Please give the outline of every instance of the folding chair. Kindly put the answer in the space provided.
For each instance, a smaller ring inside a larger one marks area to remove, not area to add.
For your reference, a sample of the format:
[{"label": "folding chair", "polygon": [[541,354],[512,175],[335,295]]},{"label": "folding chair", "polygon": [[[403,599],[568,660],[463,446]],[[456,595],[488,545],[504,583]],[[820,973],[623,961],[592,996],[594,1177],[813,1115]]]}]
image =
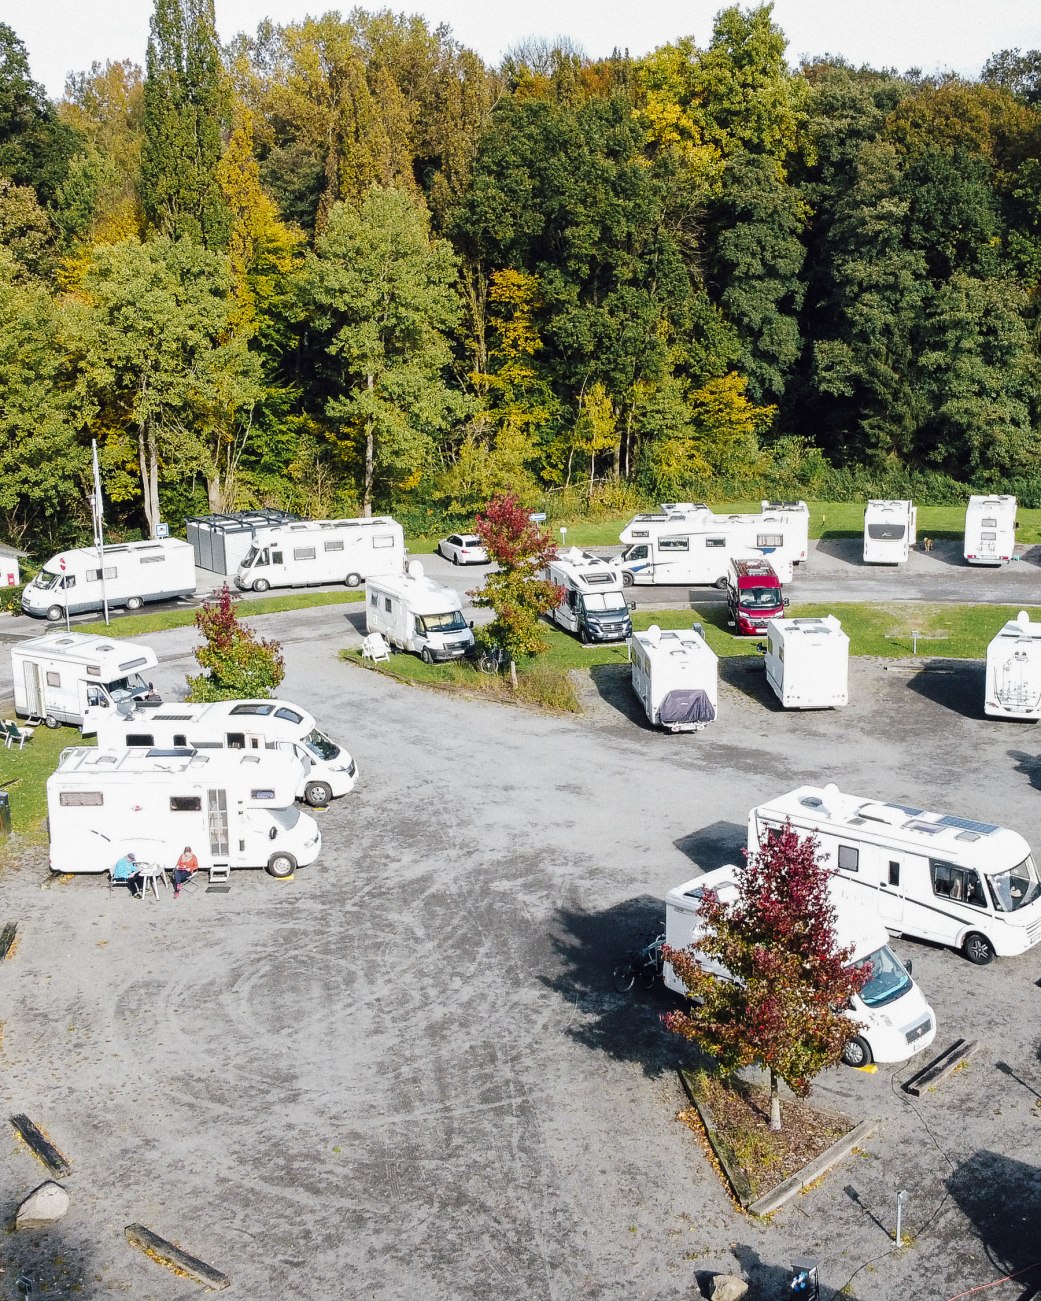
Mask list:
[{"label": "folding chair", "polygon": [[362,643],[362,655],[376,663],[390,660],[390,649],[382,634],[376,632],[365,637]]},{"label": "folding chair", "polygon": [[26,741],[31,739],[34,729],[27,727],[20,727],[15,721],[4,720],[0,732],[2,732],[6,748],[10,748],[17,741],[19,750],[23,748]]}]

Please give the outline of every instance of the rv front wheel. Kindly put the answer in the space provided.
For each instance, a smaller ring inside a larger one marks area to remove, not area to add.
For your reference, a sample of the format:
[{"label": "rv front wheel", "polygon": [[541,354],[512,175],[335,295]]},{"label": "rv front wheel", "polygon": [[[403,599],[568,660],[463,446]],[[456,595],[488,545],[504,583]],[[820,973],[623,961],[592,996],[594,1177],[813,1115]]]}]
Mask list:
[{"label": "rv front wheel", "polygon": [[345,583],[348,588],[357,588],[361,585],[362,579],[360,575],[356,573],[351,573],[345,578]]},{"label": "rv front wheel", "polygon": [[254,581],[251,589],[256,593],[263,593],[269,590],[270,585],[267,579],[259,578]]},{"label": "rv front wheel", "polygon": [[630,587],[634,585],[634,578],[632,573],[628,571],[624,571],[622,577],[624,587]]},{"label": "rv front wheel", "polygon": [[856,1036],[845,1044],[842,1053],[842,1060],[848,1066],[858,1068],[870,1065],[872,1061],[872,1053],[866,1040],[860,1036]]},{"label": "rv front wheel", "polygon": [[128,611],[136,611],[141,609],[143,603],[142,598],[134,596],[128,599],[126,607]]},{"label": "rv front wheel", "polygon": [[283,879],[293,875],[297,865],[295,858],[290,854],[282,852],[274,855],[270,858],[267,867],[268,873],[274,877]]},{"label": "rv front wheel", "polygon": [[331,789],[327,782],[312,782],[306,786],[304,796],[307,803],[313,807],[324,807],[328,804],[332,796]]},{"label": "rv front wheel", "polygon": [[968,960],[976,965],[985,965],[990,963],[996,955],[992,944],[985,936],[976,932],[972,932],[966,938],[963,945],[963,951]]},{"label": "rv front wheel", "polygon": [[717,579],[714,585],[717,590],[725,590],[727,586],[727,580],[726,576],[722,576]]},{"label": "rv front wheel", "polygon": [[429,648],[430,647],[423,647],[421,654],[421,658],[424,663],[429,665],[433,663],[433,656]]},{"label": "rv front wheel", "polygon": [[47,621],[56,622],[62,618],[64,613],[64,607],[57,605],[52,605],[46,612]]},{"label": "rv front wheel", "polygon": [[59,728],[61,725],[58,719],[52,715],[48,714],[45,719],[45,723],[48,728],[53,730]]}]

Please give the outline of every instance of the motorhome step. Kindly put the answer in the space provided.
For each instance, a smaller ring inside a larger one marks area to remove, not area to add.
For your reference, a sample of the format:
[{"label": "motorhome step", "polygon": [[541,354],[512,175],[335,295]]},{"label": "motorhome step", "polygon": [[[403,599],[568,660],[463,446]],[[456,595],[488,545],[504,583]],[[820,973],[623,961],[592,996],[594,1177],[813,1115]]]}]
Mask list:
[{"label": "motorhome step", "polygon": [[128,1242],[162,1265],[187,1275],[212,1290],[224,1290],[231,1286],[231,1278],[222,1272],[139,1224],[125,1226],[124,1234]]},{"label": "motorhome step", "polygon": [[14,943],[17,932],[17,923],[13,922],[8,922],[0,931],[0,962],[6,959]]},{"label": "motorhome step", "polygon": [[61,1152],[25,1114],[19,1113],[10,1117],[11,1123],[33,1153],[56,1176],[60,1178],[65,1177],[72,1173],[71,1165]]},{"label": "motorhome step", "polygon": [[228,864],[214,864],[209,868],[208,877],[210,884],[228,882],[230,877],[230,869]]},{"label": "motorhome step", "polygon": [[920,1097],[927,1090],[938,1084],[973,1055],[979,1049],[979,1042],[959,1039],[931,1062],[904,1083],[904,1091],[915,1097]]}]

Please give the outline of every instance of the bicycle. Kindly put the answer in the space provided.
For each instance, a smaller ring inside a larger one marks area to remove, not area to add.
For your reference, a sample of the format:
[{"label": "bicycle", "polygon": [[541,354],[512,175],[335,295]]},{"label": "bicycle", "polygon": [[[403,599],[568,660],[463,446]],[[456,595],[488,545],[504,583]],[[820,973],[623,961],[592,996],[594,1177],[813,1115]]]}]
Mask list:
[{"label": "bicycle", "polygon": [[482,672],[490,674],[498,673],[507,668],[510,662],[509,654],[496,645],[477,654],[476,662],[478,669]]},{"label": "bicycle", "polygon": [[630,952],[625,960],[614,966],[612,977],[615,988],[621,993],[629,992],[639,979],[642,988],[650,989],[662,974],[664,961],[662,951],[662,947],[665,941],[665,933],[660,933],[646,943],[642,948]]}]

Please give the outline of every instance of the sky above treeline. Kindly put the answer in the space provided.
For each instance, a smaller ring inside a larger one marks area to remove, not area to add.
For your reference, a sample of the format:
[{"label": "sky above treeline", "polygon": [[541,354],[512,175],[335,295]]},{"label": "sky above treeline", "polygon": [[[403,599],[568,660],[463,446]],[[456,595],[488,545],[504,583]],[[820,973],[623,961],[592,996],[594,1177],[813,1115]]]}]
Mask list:
[{"label": "sky above treeline", "polygon": [[[804,56],[841,55],[854,64],[907,71],[916,67],[926,74],[950,72],[969,78],[977,76],[989,56],[1001,49],[1041,47],[1041,0],[884,0],[775,0],[774,19],[788,37],[788,61],[795,66]],[[415,4],[363,5],[359,7],[421,14],[431,26],[448,24],[455,39],[495,66],[509,49],[525,39],[567,37],[591,57],[604,57],[617,48],[638,56],[682,36],[692,36],[701,47],[710,39],[713,17],[724,6],[721,0],[657,0],[637,5],[631,0],[528,0],[512,5],[480,0],[429,0]],[[3,0],[0,20],[9,24],[28,49],[32,74],[54,99],[61,95],[69,71],[87,71],[93,62],[128,59],[143,65],[152,0]],[[355,5],[314,4],[304,0],[215,0],[218,31],[225,42],[240,31],[252,32],[263,18],[283,24],[338,8],[345,16]]]}]

